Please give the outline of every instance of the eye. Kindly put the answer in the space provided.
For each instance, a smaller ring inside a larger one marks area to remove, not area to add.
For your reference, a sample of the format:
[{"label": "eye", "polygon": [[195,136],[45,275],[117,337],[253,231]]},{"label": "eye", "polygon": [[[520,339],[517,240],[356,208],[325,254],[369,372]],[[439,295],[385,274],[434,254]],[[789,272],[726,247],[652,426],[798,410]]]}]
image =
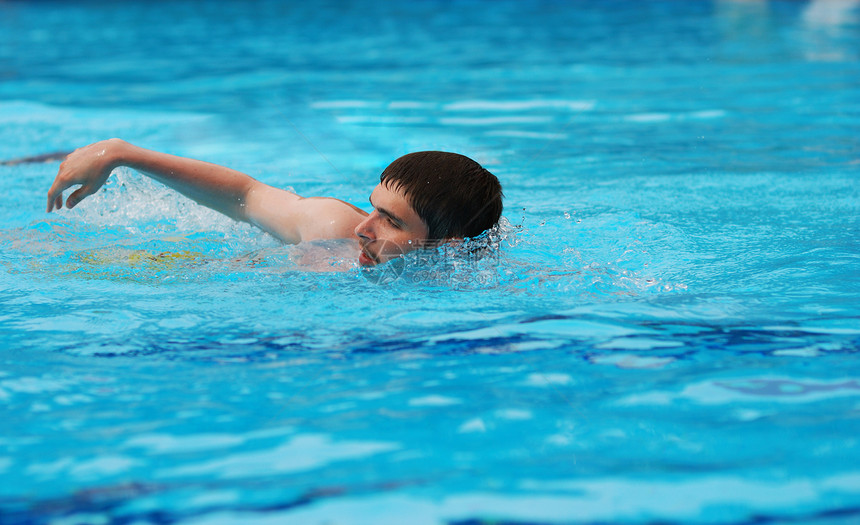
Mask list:
[{"label": "eye", "polygon": [[395,228],[400,229],[401,229],[400,224],[393,219],[389,216],[386,216],[386,218],[387,222]]}]

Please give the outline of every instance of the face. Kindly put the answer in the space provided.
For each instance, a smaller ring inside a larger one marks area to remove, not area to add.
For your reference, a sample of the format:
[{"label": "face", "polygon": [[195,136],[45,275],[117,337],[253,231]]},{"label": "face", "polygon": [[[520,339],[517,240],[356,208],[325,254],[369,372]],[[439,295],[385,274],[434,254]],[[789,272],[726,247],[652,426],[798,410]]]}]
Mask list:
[{"label": "face", "polygon": [[382,263],[422,246],[427,238],[429,231],[425,223],[412,208],[403,193],[391,189],[382,184],[378,184],[369,198],[374,209],[355,229],[355,233],[359,239],[361,250],[358,263],[363,266],[370,266]]}]

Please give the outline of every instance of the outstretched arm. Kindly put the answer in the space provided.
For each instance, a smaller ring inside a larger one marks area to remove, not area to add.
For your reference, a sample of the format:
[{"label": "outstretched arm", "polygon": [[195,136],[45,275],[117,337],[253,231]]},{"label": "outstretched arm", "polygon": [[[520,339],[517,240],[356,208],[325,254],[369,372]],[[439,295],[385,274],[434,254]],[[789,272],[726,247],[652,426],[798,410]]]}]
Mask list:
[{"label": "outstretched arm", "polygon": [[72,208],[85,198],[95,193],[107,180],[112,170],[121,166],[128,166],[159,181],[201,204],[220,212],[234,219],[252,223],[288,243],[327,238],[351,238],[356,225],[363,219],[364,212],[342,201],[328,198],[303,198],[293,193],[266,185],[236,170],[205,162],[144,149],[118,139],[110,139],[81,148],[71,153],[63,162],[47,196],[47,212],[63,207],[63,191],[77,185],[81,185],[66,198],[66,208]]},{"label": "outstretched arm", "polygon": [[256,181],[249,176],[228,168],[204,162],[143,149],[118,139],[112,139],[92,144],[74,151],[64,160],[48,193],[47,211],[63,208],[63,191],[75,185],[82,185],[70,194],[66,201],[66,207],[71,209],[85,198],[97,192],[107,180],[112,170],[121,166],[127,166],[146,174],[200,203],[236,219],[243,219],[242,204],[246,195]]}]

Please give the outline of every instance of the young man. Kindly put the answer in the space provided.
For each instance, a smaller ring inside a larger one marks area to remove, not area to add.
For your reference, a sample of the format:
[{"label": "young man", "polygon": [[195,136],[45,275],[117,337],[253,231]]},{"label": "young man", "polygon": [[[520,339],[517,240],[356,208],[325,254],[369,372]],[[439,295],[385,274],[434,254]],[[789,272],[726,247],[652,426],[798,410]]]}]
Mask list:
[{"label": "young man", "polygon": [[379,264],[417,248],[431,247],[450,240],[477,236],[497,223],[502,211],[502,190],[497,178],[473,160],[459,154],[431,151],[414,153],[398,158],[383,171],[379,183],[370,195],[370,202],[374,209],[370,214],[344,201],[323,197],[304,198],[294,193],[269,186],[235,170],[205,162],[143,149],[118,139],[110,139],[75,150],[63,161],[47,196],[47,212],[62,208],[64,191],[76,185],[81,186],[69,195],[64,205],[70,209],[103,186],[114,168],[126,166],[148,175],[200,203],[234,219],[251,223],[287,243],[326,239],[356,239],[358,243],[358,263],[364,266]]}]

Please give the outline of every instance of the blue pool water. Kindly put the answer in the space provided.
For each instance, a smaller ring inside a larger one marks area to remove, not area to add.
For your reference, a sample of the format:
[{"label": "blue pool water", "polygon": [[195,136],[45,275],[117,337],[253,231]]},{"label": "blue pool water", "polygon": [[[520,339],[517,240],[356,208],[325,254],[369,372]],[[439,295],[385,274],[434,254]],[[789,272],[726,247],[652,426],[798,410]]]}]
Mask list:
[{"label": "blue pool water", "polygon": [[130,171],[120,170],[104,190],[72,211],[46,215],[44,200],[59,163],[0,165],[4,196],[0,214],[0,523],[166,524],[269,523],[389,524],[732,523],[855,523],[860,517],[860,7],[856,1],[529,2],[475,0],[460,2],[94,2],[0,2],[0,160],[66,150],[116,135],[143,146],[224,164],[304,195],[330,195],[364,206],[382,167],[409,150],[439,149],[465,152],[497,174],[505,187],[505,220],[493,238],[496,253],[479,261],[456,257],[410,267],[394,281],[381,283],[354,268],[342,273],[304,272],[303,261],[337,259],[338,243],[292,247],[193,204]]}]

